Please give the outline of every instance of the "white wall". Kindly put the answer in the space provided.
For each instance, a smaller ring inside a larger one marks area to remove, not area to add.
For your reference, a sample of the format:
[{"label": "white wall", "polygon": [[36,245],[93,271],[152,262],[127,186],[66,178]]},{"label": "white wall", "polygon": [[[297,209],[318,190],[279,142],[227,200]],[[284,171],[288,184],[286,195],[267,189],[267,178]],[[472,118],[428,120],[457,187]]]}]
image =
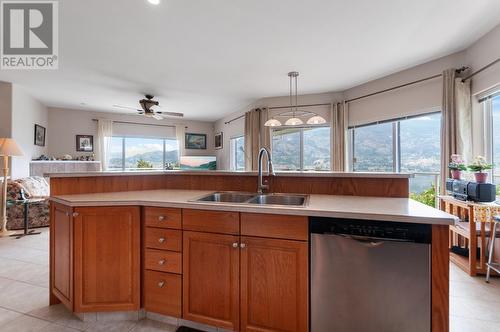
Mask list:
[{"label": "white wall", "polygon": [[[356,125],[395,118],[407,115],[412,115],[429,112],[440,108],[442,103],[442,78],[437,78],[414,85],[369,97],[349,103],[349,125]],[[440,74],[446,69],[453,68],[458,68],[466,65],[464,52],[460,52],[414,67],[398,72],[347,90],[344,93],[346,99],[350,99],[428,77]]]},{"label": "white wall", "polygon": [[48,129],[46,133],[45,147],[36,146],[34,143],[34,128],[35,124],[48,128],[48,112],[46,107],[30,95],[20,86],[14,84],[12,88],[12,138],[14,138],[24,152],[24,157],[12,157],[12,178],[20,178],[29,176],[29,163],[33,158],[37,158],[42,154],[47,154],[47,147],[49,135]]},{"label": "white wall", "polygon": [[[225,122],[243,115],[251,109],[261,107],[268,107],[285,106],[289,105],[289,96],[281,96],[277,97],[267,97],[258,100],[244,109],[229,115],[215,122],[215,132],[223,132],[223,148],[216,151],[218,163],[218,169],[230,170],[230,138],[244,135],[244,117],[234,121],[229,124],[225,124]],[[298,104],[315,104],[339,102],[343,99],[343,94],[334,92],[328,93],[301,95],[298,98]],[[323,116],[328,122],[330,118],[330,106],[318,106],[320,107],[302,108],[301,109],[312,111]],[[270,116],[286,111],[286,109],[270,110]]]},{"label": "white wall", "polygon": [[[51,134],[49,140],[49,155],[59,157],[67,154],[74,156],[89,155],[89,153],[81,152],[76,152],[76,135],[94,135],[94,147],[97,143],[97,123],[91,119],[103,118],[118,121],[123,121],[139,123],[164,124],[168,125],[183,124],[188,127],[185,132],[200,133],[207,134],[207,150],[186,150],[186,155],[214,155],[213,123],[197,121],[177,120],[164,120],[160,121],[135,115],[116,114],[110,113],[88,111],[57,108],[49,108],[49,130]],[[170,129],[165,128],[170,133]],[[156,129],[158,127],[151,127]]]}]

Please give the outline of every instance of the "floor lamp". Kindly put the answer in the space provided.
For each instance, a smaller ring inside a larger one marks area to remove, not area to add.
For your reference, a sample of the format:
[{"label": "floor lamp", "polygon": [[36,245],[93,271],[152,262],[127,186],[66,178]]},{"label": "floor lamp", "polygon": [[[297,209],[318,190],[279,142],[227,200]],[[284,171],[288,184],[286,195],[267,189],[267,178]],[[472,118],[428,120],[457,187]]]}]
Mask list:
[{"label": "floor lamp", "polygon": [[14,140],[10,138],[0,138],[0,157],[3,157],[3,175],[2,198],[2,228],[0,232],[0,237],[7,236],[13,233],[7,230],[7,218],[6,214],[7,204],[7,179],[9,168],[9,157],[14,156],[22,156],[23,152]]}]

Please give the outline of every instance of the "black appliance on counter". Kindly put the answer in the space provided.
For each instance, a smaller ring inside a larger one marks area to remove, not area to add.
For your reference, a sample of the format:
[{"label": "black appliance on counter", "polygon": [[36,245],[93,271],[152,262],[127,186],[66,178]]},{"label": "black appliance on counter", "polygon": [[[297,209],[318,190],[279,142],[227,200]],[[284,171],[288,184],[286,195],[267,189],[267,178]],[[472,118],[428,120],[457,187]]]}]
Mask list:
[{"label": "black appliance on counter", "polygon": [[486,202],[492,202],[496,200],[496,185],[489,183],[479,183],[462,180],[446,179],[446,191],[450,194],[456,199],[465,201]]}]

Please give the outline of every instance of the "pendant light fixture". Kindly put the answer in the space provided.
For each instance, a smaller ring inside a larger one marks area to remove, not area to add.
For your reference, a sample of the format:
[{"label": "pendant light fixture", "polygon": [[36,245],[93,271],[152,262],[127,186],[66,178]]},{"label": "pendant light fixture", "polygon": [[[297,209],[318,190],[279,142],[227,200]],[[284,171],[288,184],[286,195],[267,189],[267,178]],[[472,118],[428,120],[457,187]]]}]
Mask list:
[{"label": "pendant light fixture", "polygon": [[[303,120],[299,116],[303,117],[312,115],[312,117],[307,120],[307,125],[318,125],[326,123],[326,120],[321,116],[315,113],[308,111],[298,111],[298,80],[299,72],[293,71],[288,73],[289,80],[290,96],[290,110],[285,112],[280,113],[265,122],[265,127],[277,127],[282,126],[282,123],[274,117],[289,117],[291,114],[291,118],[287,119],[284,126],[299,126],[304,124]],[[295,104],[294,106],[293,82],[294,80],[295,86]]]},{"label": "pendant light fixture", "polygon": [[[298,107],[297,77],[299,76],[299,72],[292,71],[294,72],[289,72],[288,75],[290,79],[290,108],[292,112],[292,118],[288,119],[285,123],[285,125],[290,126],[294,126],[301,125],[304,123],[303,122],[300,118],[296,117],[296,114]],[[294,109],[293,105],[292,81],[293,79],[295,82],[295,107]]]}]

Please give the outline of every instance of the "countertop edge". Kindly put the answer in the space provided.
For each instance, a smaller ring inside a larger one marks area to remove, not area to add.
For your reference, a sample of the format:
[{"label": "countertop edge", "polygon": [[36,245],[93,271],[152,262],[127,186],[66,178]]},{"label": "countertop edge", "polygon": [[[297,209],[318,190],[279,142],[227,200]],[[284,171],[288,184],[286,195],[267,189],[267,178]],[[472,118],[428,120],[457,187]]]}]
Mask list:
[{"label": "countertop edge", "polygon": [[[237,176],[258,176],[257,172],[224,171],[187,171],[177,170],[169,171],[166,170],[162,171],[142,171],[120,172],[94,172],[72,173],[45,173],[44,177],[55,178],[88,177],[117,176],[138,176],[161,175],[214,175]],[[415,174],[407,173],[401,173],[353,172],[276,172],[274,176],[283,177],[321,177],[354,178],[383,178],[406,179],[413,178]]]},{"label": "countertop edge", "polygon": [[226,211],[229,209],[236,212],[251,213],[273,214],[288,215],[296,215],[312,217],[344,218],[351,219],[376,220],[383,221],[413,223],[435,225],[454,225],[457,219],[449,218],[417,216],[394,215],[369,212],[324,211],[325,210],[312,209],[308,206],[304,207],[255,206],[251,206],[244,204],[218,203],[186,202],[166,202],[139,200],[96,201],[92,200],[75,202],[70,201],[56,197],[50,197],[50,201],[72,207],[104,206],[129,206],[134,205],[156,207],[183,208],[201,210]]}]

